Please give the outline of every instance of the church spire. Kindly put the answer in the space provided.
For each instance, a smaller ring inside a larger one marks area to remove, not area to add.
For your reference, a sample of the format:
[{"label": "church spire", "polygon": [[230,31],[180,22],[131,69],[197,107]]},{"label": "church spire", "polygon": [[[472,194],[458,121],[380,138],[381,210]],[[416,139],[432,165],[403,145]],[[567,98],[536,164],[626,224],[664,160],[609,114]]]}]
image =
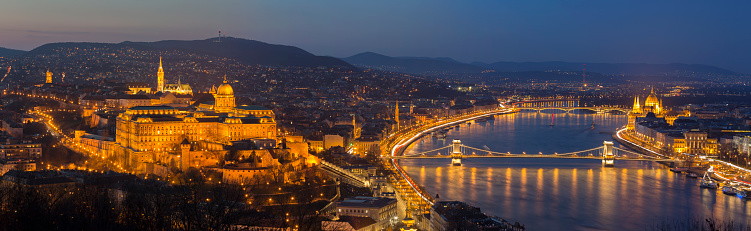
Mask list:
[{"label": "church spire", "polygon": [[159,66],[157,76],[157,83],[158,81],[157,91],[164,92],[165,81],[164,78],[164,73],[162,65],[162,58],[160,55],[159,62]]},{"label": "church spire", "polygon": [[641,109],[639,100],[639,96],[637,95],[634,100],[633,109],[631,110],[635,113],[641,113]]},{"label": "church spire", "polygon": [[397,131],[399,128],[399,108],[398,101],[396,101],[395,110],[395,119],[397,127]]}]

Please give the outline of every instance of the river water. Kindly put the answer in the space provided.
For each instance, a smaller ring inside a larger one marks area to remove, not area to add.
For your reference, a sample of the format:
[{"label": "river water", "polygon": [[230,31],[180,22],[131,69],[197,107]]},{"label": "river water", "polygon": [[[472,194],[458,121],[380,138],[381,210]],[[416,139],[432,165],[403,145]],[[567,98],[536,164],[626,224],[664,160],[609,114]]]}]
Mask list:
[{"label": "river water", "polygon": [[[616,161],[614,168],[603,168],[600,160],[564,159],[535,159],[496,158],[492,159],[462,159],[462,166],[451,166],[449,159],[401,159],[401,164],[411,177],[428,191],[439,196],[439,200],[459,200],[481,208],[485,213],[525,224],[528,230],[643,230],[658,224],[679,220],[712,217],[751,225],[751,203],[736,197],[725,195],[718,191],[699,188],[699,180],[671,172],[661,164],[642,161]],[[494,151],[517,153],[562,153],[588,149],[601,146],[604,140],[612,140],[611,135],[616,129],[625,125],[627,121],[626,115],[590,114],[556,114],[551,127],[551,114],[526,112],[496,116],[494,120],[483,123],[463,124],[457,129],[452,129],[445,140],[426,137],[415,142],[406,150],[405,154],[422,152],[450,145],[452,139],[460,139],[464,145],[481,148],[485,146]]]}]

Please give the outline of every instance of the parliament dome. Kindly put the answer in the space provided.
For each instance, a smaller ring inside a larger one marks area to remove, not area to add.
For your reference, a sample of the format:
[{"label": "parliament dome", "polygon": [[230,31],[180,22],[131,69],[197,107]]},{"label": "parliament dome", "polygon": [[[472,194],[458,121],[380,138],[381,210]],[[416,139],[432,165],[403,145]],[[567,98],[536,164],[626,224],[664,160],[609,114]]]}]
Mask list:
[{"label": "parliament dome", "polygon": [[655,95],[654,94],[650,94],[647,98],[645,104],[645,106],[655,106],[659,105],[659,101]]}]

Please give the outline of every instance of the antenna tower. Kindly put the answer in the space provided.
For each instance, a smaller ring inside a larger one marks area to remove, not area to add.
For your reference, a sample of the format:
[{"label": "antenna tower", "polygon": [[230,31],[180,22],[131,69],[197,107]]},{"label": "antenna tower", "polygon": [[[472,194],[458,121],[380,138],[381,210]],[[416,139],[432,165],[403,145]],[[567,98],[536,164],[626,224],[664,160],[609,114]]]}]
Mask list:
[{"label": "antenna tower", "polygon": [[586,80],[586,64],[583,64],[583,71],[582,75],[583,79],[583,86],[586,87],[587,87]]}]

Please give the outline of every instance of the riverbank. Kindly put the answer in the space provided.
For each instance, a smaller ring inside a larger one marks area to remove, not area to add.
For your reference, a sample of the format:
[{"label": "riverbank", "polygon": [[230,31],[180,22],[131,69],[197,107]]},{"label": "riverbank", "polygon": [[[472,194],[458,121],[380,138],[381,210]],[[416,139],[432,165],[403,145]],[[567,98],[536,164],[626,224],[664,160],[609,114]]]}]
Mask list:
[{"label": "riverbank", "polygon": [[[427,133],[446,127],[489,116],[493,116],[501,114],[515,113],[513,109],[500,108],[497,110],[487,111],[448,120],[442,120],[436,123],[431,126],[421,127],[407,131],[397,136],[393,146],[388,146],[389,156],[397,156],[402,155],[406,148],[415,141]],[[408,203],[413,205],[424,214],[429,211],[431,206],[435,203],[435,199],[418,185],[413,180],[400,166],[398,160],[390,159],[389,163],[393,169],[397,173],[396,182],[392,182],[392,187],[397,189],[398,196]]]},{"label": "riverbank", "polygon": [[[711,176],[713,179],[723,181],[735,181],[742,184],[751,185],[747,182],[735,179],[729,176],[735,176],[738,172],[745,175],[751,175],[751,170],[746,169],[736,165],[731,164],[727,162],[710,158],[703,158],[703,160],[714,166],[715,171]],[[621,144],[641,153],[651,155],[656,155],[663,158],[667,158],[667,156],[655,152],[628,140],[629,135],[625,133],[625,128],[618,130],[612,135],[613,139],[617,141]],[[706,171],[702,168],[695,168],[687,170],[688,171],[702,176]],[[670,167],[677,167],[674,162],[657,162]],[[729,173],[726,171],[728,170],[733,171]]]},{"label": "riverbank", "polygon": [[[639,230],[655,218],[678,219],[687,216],[705,217],[713,214],[738,221],[745,220],[750,211],[742,199],[725,195],[718,191],[698,188],[700,180],[671,172],[663,165],[648,161],[619,161],[614,168],[601,167],[601,161],[596,159],[518,158],[489,158],[485,159],[467,158],[462,160],[462,166],[452,166],[448,159],[400,159],[400,165],[416,183],[433,196],[440,194],[440,201],[462,201],[481,208],[482,212],[525,224],[529,230]],[[496,116],[493,122],[465,124],[451,130],[446,139],[439,139],[428,136],[416,141],[403,152],[405,156],[437,149],[450,144],[452,139],[460,139],[466,146],[479,147],[487,145],[490,150],[515,153],[547,153],[575,151],[601,145],[603,140],[612,140],[611,135],[627,123],[627,117],[598,114],[555,114],[556,126],[549,126],[551,114],[518,112],[511,114]],[[594,128],[590,128],[593,121],[598,125]]]},{"label": "riverbank", "polygon": [[[610,136],[620,144],[625,146],[642,154],[662,158],[667,158],[663,155],[650,150],[636,144],[632,142],[627,140],[626,134],[621,134],[627,129],[623,128],[618,130]],[[673,162],[656,162],[669,167],[675,167]]]}]

